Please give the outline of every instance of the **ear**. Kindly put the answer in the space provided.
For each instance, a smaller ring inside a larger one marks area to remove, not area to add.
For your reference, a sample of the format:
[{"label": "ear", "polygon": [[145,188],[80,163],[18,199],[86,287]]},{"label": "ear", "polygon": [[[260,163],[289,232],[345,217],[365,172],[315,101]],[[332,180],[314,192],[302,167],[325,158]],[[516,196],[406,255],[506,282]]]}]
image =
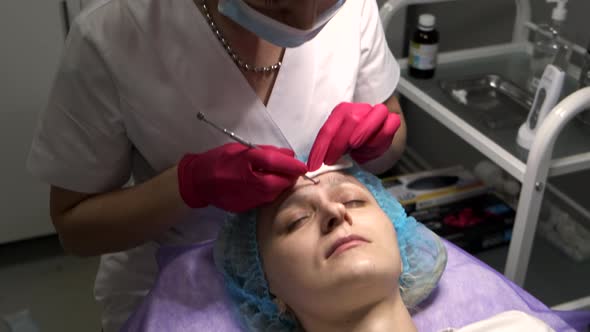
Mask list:
[{"label": "ear", "polygon": [[274,297],[273,301],[277,307],[280,315],[285,315],[289,310],[288,306],[287,305],[284,301],[277,297]]},{"label": "ear", "polygon": [[273,299],[277,298],[274,291],[273,286],[269,280],[268,276],[265,270],[264,269],[264,263],[262,258],[261,256],[260,260],[262,267],[263,272],[264,280],[266,283],[268,290],[269,294]]},{"label": "ear", "polygon": [[287,318],[297,321],[297,317],[294,312],[284,301],[277,297],[274,297],[273,300],[278,309],[279,315],[284,317]]}]

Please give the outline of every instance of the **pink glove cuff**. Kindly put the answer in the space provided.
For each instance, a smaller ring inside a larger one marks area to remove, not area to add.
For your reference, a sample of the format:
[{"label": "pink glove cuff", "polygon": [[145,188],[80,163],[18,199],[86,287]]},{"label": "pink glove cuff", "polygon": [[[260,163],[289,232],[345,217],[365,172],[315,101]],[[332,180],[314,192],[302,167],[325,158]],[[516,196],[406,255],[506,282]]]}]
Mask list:
[{"label": "pink glove cuff", "polygon": [[195,156],[190,154],[186,154],[181,160],[177,166],[177,171],[179,190],[180,195],[185,203],[192,208],[202,208],[208,205],[204,200],[200,199],[198,193],[194,190],[193,179],[193,173],[189,167],[195,157]]}]

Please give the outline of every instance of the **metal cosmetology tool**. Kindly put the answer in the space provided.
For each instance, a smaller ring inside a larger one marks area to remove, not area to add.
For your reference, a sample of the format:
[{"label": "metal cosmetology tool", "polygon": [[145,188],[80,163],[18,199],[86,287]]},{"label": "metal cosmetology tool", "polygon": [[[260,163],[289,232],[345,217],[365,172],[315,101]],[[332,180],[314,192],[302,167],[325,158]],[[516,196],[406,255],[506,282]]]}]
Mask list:
[{"label": "metal cosmetology tool", "polygon": [[[202,111],[197,113],[197,118],[202,121],[208,124],[219,131],[228,136],[232,139],[241,144],[249,147],[255,149],[259,149],[258,146],[244,139],[233,132],[221,127],[207,119]],[[319,180],[314,179],[306,175],[303,175],[304,178],[310,181],[315,184],[319,184]]]}]

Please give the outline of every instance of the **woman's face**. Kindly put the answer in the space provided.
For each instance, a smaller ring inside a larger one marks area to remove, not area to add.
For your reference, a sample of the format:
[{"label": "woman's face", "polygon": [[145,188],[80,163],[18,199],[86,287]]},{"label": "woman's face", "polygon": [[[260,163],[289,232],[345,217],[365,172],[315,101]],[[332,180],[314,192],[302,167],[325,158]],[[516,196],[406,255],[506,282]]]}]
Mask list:
[{"label": "woman's face", "polygon": [[289,306],[298,317],[302,314],[316,314],[325,315],[336,314],[340,311],[352,309],[398,290],[397,281],[401,273],[401,261],[394,228],[388,217],[381,209],[369,191],[353,177],[339,172],[331,172],[319,176],[320,183],[316,185],[301,178],[292,190],[282,195],[273,205],[262,208],[258,216],[257,236],[264,269],[271,292]]},{"label": "woman's face", "polygon": [[317,17],[335,4],[338,0],[243,0],[250,6],[263,14],[283,23],[298,29],[305,30],[311,28]]}]

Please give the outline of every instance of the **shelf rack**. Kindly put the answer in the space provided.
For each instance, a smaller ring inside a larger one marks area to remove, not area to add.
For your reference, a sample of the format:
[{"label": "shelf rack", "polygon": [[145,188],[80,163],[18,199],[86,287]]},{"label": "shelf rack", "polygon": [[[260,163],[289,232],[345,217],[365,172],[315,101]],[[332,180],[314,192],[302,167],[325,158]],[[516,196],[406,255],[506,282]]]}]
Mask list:
[{"label": "shelf rack", "polygon": [[[578,90],[564,98],[551,112],[538,130],[541,135],[537,135],[527,156],[522,156],[499,142],[456,114],[448,104],[442,101],[414,80],[402,75],[398,87],[398,92],[429,114],[440,123],[460,137],[522,183],[522,186],[504,272],[505,276],[523,287],[529,262],[543,196],[548,187],[567,202],[583,216],[590,216],[589,212],[562,193],[548,185],[547,181],[550,176],[562,175],[583,170],[590,169],[590,140],[586,141],[588,149],[560,156],[554,156],[555,142],[566,126],[577,114],[590,107],[590,88]],[[528,54],[529,56],[532,48],[528,40],[528,32],[536,30],[537,26],[530,22],[531,10],[529,0],[515,0],[516,14],[512,39],[510,43],[444,53],[439,54],[439,66],[454,65],[479,59]],[[380,6],[380,15],[385,31],[393,16],[399,9],[409,5],[447,2],[455,0],[387,0]],[[581,46],[570,43],[573,52],[580,53],[585,51]],[[570,66],[567,73],[572,76],[580,72],[575,66]],[[400,65],[404,71],[407,67],[407,59],[400,59]]]}]

